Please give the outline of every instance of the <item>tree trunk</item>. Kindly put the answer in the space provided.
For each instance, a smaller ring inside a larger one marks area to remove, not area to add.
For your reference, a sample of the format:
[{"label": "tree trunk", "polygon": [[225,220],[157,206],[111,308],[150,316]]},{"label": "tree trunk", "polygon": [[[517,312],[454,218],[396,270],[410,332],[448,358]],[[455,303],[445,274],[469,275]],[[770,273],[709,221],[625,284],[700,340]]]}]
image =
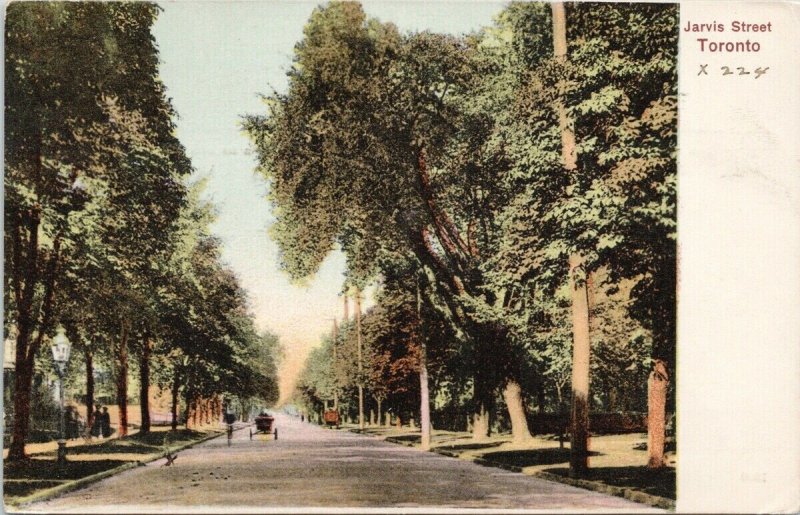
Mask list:
[{"label": "tree trunk", "polygon": [[528,441],[532,439],[528,426],[527,419],[523,402],[520,385],[515,381],[511,380],[507,384],[503,392],[504,399],[506,403],[511,423],[513,442],[520,443]]},{"label": "tree trunk", "polygon": [[364,404],[364,396],[363,387],[360,383],[358,386],[359,406],[358,423],[359,421],[359,429],[363,430],[365,425]]},{"label": "tree trunk", "polygon": [[382,425],[383,418],[382,417],[382,399],[380,398],[376,398],[377,408],[377,424],[378,426]]},{"label": "tree trunk", "polygon": [[421,309],[422,301],[419,284],[417,283],[416,299],[417,303],[417,337],[419,338],[420,350],[420,369],[419,373],[420,389],[420,413],[421,435],[421,446],[422,450],[430,450],[431,444],[431,432],[430,399],[427,363],[427,350],[425,338],[422,331],[422,318]]},{"label": "tree trunk", "polygon": [[588,299],[585,273],[581,273],[582,259],[576,255],[571,255],[570,260],[570,275],[572,298],[573,340],[572,386],[571,443],[570,474],[574,476],[584,475],[588,470],[589,430],[589,401],[590,345]]},{"label": "tree trunk", "polygon": [[14,388],[14,420],[12,438],[8,456],[8,461],[21,460],[26,459],[25,446],[28,430],[28,424],[30,416],[30,405],[31,391],[33,376],[33,364],[32,360],[28,361],[20,356],[20,346],[18,342],[15,367]]},{"label": "tree trunk", "polygon": [[666,403],[668,382],[668,374],[665,361],[655,360],[653,371],[649,374],[648,385],[648,452],[649,456],[648,467],[653,468],[660,468],[665,466],[664,454],[666,419]]},{"label": "tree trunk", "polygon": [[141,419],[140,434],[147,434],[150,430],[151,423],[149,410],[150,362],[149,363],[152,343],[150,337],[144,337],[142,345],[142,353],[140,359],[140,407]]},{"label": "tree trunk", "polygon": [[[569,259],[569,279],[571,284],[573,329],[572,406],[570,474],[574,476],[584,475],[588,469],[588,431],[589,369],[590,347],[588,303],[587,289],[582,256],[573,253]],[[562,154],[563,166],[569,177],[570,184],[574,184],[577,171],[576,143],[572,120],[569,117],[562,98],[556,102],[562,143]],[[565,9],[562,2],[555,2],[551,4],[552,14],[554,55],[557,60],[563,63],[567,62],[567,34]]]},{"label": "tree trunk", "polygon": [[[16,303],[17,334],[15,356],[14,403],[14,423],[8,457],[9,461],[26,459],[25,444],[28,436],[31,392],[34,372],[34,360],[45,336],[51,327],[54,311],[56,280],[60,255],[61,234],[57,233],[53,241],[53,247],[47,265],[47,273],[42,282],[39,276],[39,265],[40,251],[39,246],[40,208],[36,207],[30,210],[26,217],[16,218],[12,233],[12,261],[11,272],[12,286]],[[36,286],[44,282],[44,297],[38,309],[33,309]],[[29,241],[23,242],[22,225],[26,225]],[[40,148],[36,153],[40,172],[42,166],[41,153]],[[39,320],[36,338],[33,338],[35,320]],[[26,258],[24,264],[22,257],[24,253]]]},{"label": "tree trunk", "polygon": [[127,435],[128,429],[127,406],[128,357],[127,348],[130,328],[126,320],[122,325],[122,330],[117,355],[117,403],[119,410],[119,437],[123,437]]},{"label": "tree trunk", "polygon": [[489,415],[483,403],[478,403],[478,407],[474,413],[472,419],[472,439],[475,441],[485,441],[489,435]]},{"label": "tree trunk", "polygon": [[179,371],[175,370],[172,384],[171,393],[172,397],[171,402],[171,427],[173,431],[177,431],[178,421],[178,404],[180,384],[180,376]]},{"label": "tree trunk", "polygon": [[558,406],[560,411],[562,409],[560,408],[564,405],[564,401],[562,391],[563,385],[559,382],[561,381],[558,381],[554,382],[556,390]]},{"label": "tree trunk", "polygon": [[[190,428],[190,424],[192,413],[192,405],[191,407],[193,396],[189,392],[185,391],[184,393],[186,406],[185,404],[184,413],[185,425],[188,430]],[[188,390],[188,384],[187,387]]]},{"label": "tree trunk", "polygon": [[[576,144],[574,132],[571,121],[562,99],[557,100],[557,106],[562,144],[562,157],[564,169],[573,175],[577,168]],[[567,62],[566,19],[564,6],[562,2],[551,2],[553,30],[554,58],[563,63]]]},{"label": "tree trunk", "polygon": [[543,385],[539,385],[537,391],[537,395],[538,413],[543,414],[545,410],[545,393]]},{"label": "tree trunk", "polygon": [[425,346],[423,343],[419,377],[420,383],[420,413],[421,435],[421,448],[424,450],[429,450],[431,446],[431,428],[430,405],[427,364],[425,354]]},{"label": "tree trunk", "polygon": [[487,387],[488,379],[486,376],[490,373],[486,368],[491,361],[488,357],[485,349],[479,349],[477,362],[474,365],[473,392],[472,435],[473,441],[483,441],[487,439],[490,433],[490,421],[489,412],[492,405],[492,400],[493,392]]},{"label": "tree trunk", "polygon": [[86,377],[86,409],[87,433],[93,425],[94,420],[94,388],[93,363],[93,352],[87,349],[88,350],[84,350]]}]

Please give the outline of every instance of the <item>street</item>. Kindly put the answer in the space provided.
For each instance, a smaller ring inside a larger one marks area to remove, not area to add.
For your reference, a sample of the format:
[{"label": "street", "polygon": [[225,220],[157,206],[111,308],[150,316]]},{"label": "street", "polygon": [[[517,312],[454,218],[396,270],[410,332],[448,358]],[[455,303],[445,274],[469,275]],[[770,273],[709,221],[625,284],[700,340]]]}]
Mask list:
[{"label": "street", "polygon": [[94,513],[116,511],[132,512],[219,511],[228,509],[238,511],[273,509],[286,511],[288,507],[321,508],[447,508],[630,511],[660,511],[622,499],[418,450],[347,432],[324,429],[278,413],[275,421],[280,439],[257,436],[251,441],[248,427],[237,431],[229,447],[225,435],[180,453],[174,465],[166,468],[161,459],[52,500],[27,506],[25,510],[51,512]]}]

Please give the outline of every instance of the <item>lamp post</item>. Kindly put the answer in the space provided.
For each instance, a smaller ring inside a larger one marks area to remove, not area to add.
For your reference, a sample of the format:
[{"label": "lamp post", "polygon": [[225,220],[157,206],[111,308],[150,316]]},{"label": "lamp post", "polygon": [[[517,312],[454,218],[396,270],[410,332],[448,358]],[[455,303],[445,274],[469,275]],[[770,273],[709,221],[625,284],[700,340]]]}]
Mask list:
[{"label": "lamp post", "polygon": [[62,466],[66,461],[65,419],[64,418],[64,379],[70,355],[71,346],[70,342],[66,336],[64,328],[59,325],[56,336],[53,339],[51,348],[56,369],[59,379],[60,413],[60,436],[58,442],[57,463]]}]

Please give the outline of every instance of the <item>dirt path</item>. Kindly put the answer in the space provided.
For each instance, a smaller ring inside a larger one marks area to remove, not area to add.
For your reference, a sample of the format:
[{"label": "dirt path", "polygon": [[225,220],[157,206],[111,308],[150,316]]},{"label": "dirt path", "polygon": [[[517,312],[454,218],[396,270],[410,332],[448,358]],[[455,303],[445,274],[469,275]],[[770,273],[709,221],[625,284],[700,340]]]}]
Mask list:
[{"label": "dirt path", "polygon": [[123,511],[172,512],[177,510],[210,511],[297,507],[493,508],[554,510],[655,511],[645,506],[621,499],[417,450],[350,433],[327,430],[279,413],[276,418],[280,439],[249,438],[249,429],[237,431],[230,448],[224,436],[180,453],[174,467],[163,467],[164,459],[123,473],[86,488],[50,501],[25,507],[32,511],[85,513]]}]

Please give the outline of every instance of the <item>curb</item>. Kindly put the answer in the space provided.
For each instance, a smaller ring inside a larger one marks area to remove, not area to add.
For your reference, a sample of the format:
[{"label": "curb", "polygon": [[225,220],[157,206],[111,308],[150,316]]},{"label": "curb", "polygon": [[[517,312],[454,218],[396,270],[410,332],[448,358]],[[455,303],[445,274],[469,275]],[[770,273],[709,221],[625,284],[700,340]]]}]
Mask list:
[{"label": "curb", "polygon": [[[458,454],[441,449],[433,448],[430,452],[453,458],[468,460],[483,466],[498,468],[535,477],[546,480],[597,492],[624,498],[631,501],[646,505],[671,511],[675,511],[675,500],[649,494],[628,488],[618,487],[587,480],[575,479],[541,471],[530,473],[525,473],[522,467],[496,462],[479,457],[462,457]],[[386,437],[385,441],[413,448],[413,443],[403,440],[398,440],[394,437]]]},{"label": "curb", "polygon": [[[6,508],[19,508],[30,503],[45,501],[71,491],[79,489],[106,478],[131,469],[138,467],[165,457],[167,451],[160,451],[160,452],[142,460],[133,461],[108,470],[104,471],[43,490],[27,496],[16,499],[11,503],[5,504]],[[220,436],[225,433],[214,432],[204,437],[194,441],[188,442],[170,450],[171,453],[175,453]]]},{"label": "curb", "polygon": [[557,482],[573,486],[623,498],[643,504],[672,511],[675,511],[675,501],[671,499],[653,495],[627,488],[613,486],[586,480],[570,478],[542,471],[531,473],[531,476],[550,481]]}]

